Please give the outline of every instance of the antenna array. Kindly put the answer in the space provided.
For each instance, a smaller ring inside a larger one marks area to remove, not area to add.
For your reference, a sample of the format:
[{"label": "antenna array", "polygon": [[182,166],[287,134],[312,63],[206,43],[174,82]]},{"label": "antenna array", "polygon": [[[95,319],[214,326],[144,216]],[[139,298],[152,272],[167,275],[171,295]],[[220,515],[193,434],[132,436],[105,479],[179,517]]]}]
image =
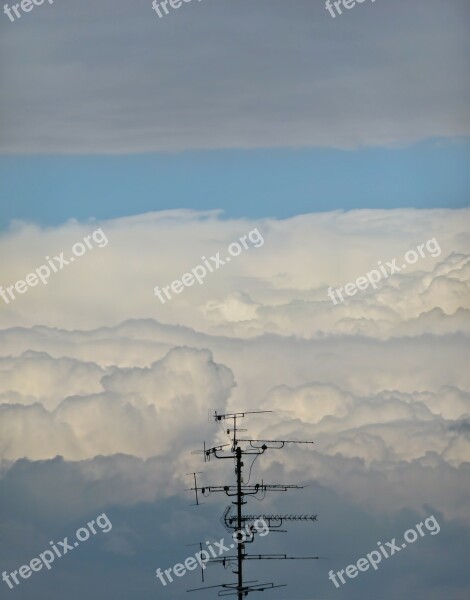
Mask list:
[{"label": "antenna array", "polygon": [[[262,500],[267,492],[284,491],[304,488],[299,485],[258,483],[250,484],[251,467],[247,483],[243,479],[244,456],[253,456],[252,468],[256,459],[269,450],[280,450],[288,444],[313,444],[313,442],[289,440],[266,440],[238,438],[239,432],[247,430],[238,428],[238,421],[248,415],[270,413],[274,411],[249,411],[234,413],[220,413],[216,411],[209,411],[209,421],[221,424],[228,422],[223,430],[230,437],[230,444],[217,445],[208,448],[204,442],[203,450],[192,454],[202,454],[206,463],[213,459],[232,459],[235,463],[236,482],[231,485],[198,485],[197,477],[198,473],[192,473],[195,485],[189,489],[195,492],[196,505],[201,504],[200,497],[206,497],[213,493],[224,493],[233,499],[222,516],[222,524],[229,531],[233,531],[237,544],[237,554],[212,559],[207,562],[230,567],[237,578],[236,582],[191,589],[187,591],[198,591],[208,589],[219,589],[218,597],[236,596],[238,600],[244,600],[250,593],[263,591],[285,586],[272,583],[261,583],[256,580],[245,581],[243,572],[244,562],[254,560],[315,560],[321,558],[316,556],[292,557],[282,554],[247,554],[246,545],[253,542],[258,531],[254,525],[256,521],[263,519],[271,532],[286,532],[280,528],[286,522],[316,522],[317,515],[272,514],[268,515],[243,514],[243,507],[247,502],[247,498],[252,497]],[[242,533],[244,528],[249,534]]]}]

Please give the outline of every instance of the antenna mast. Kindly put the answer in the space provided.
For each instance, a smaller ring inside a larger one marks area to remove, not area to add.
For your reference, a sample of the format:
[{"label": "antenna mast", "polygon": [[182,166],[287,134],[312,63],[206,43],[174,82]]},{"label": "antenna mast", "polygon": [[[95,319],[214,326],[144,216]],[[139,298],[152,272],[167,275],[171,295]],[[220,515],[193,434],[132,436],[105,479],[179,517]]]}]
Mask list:
[{"label": "antenna mast", "polygon": [[[313,560],[321,558],[316,556],[300,557],[290,557],[284,554],[246,554],[246,544],[253,542],[258,531],[253,524],[258,520],[264,519],[271,532],[284,532],[280,528],[285,521],[302,522],[315,522],[318,515],[243,515],[243,507],[247,502],[246,498],[252,496],[262,500],[267,492],[276,491],[286,491],[290,489],[301,489],[305,486],[293,485],[257,483],[250,485],[250,478],[245,485],[243,478],[244,456],[254,455],[252,467],[256,459],[268,450],[282,449],[287,444],[314,444],[308,441],[239,439],[239,433],[246,430],[238,428],[238,420],[244,418],[248,415],[270,413],[274,411],[249,411],[234,413],[221,413],[209,411],[209,421],[221,424],[232,443],[207,448],[205,442],[203,450],[193,454],[203,454],[205,462],[209,462],[212,457],[219,459],[231,459],[235,461],[235,470],[236,480],[235,485],[198,486],[196,473],[192,473],[194,480],[194,487],[189,488],[196,494],[196,504],[199,505],[199,492],[204,498],[212,493],[222,492],[234,498],[222,516],[222,523],[228,531],[233,530],[234,539],[237,543],[237,555],[211,559],[208,563],[217,563],[232,566],[232,572],[238,577],[236,582],[192,589],[187,591],[220,588],[218,596],[236,596],[238,600],[243,600],[249,593],[286,586],[270,583],[260,583],[256,581],[244,581],[243,569],[245,560]],[[231,420],[232,426],[225,429],[222,423]],[[243,529],[249,532],[244,534]]]}]

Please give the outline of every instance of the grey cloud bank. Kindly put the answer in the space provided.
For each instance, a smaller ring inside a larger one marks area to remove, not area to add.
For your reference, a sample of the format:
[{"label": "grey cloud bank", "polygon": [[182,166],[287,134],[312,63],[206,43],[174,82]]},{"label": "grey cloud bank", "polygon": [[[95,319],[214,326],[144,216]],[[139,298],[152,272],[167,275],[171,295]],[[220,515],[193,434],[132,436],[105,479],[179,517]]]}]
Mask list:
[{"label": "grey cloud bank", "polygon": [[271,0],[244,2],[237,0],[192,2],[165,18],[153,20],[148,0],[104,0],[100,2],[64,0],[13,25],[4,18],[1,50],[10,57],[3,63],[0,102],[2,133],[0,151],[4,153],[116,153],[177,150],[185,149],[323,146],[348,148],[366,145],[402,144],[430,137],[461,136],[469,133],[469,115],[465,100],[470,88],[465,57],[469,46],[467,27],[470,17],[470,6],[466,0],[413,2],[396,0],[363,6],[332,20],[322,2]]},{"label": "grey cloud bank", "polygon": [[77,548],[82,543],[90,539],[91,535],[97,535],[96,526],[102,533],[108,533],[112,528],[112,524],[107,515],[104,513],[87,523],[87,527],[82,527],[76,531],[75,535],[76,541],[72,538],[69,544],[68,537],[59,542],[49,541],[50,547],[39,554],[39,558],[33,558],[29,564],[21,566],[19,569],[8,573],[5,570],[2,574],[2,580],[12,589],[21,584],[21,580],[29,579],[35,572],[40,572],[44,566],[50,571],[56,558],[60,558]]}]

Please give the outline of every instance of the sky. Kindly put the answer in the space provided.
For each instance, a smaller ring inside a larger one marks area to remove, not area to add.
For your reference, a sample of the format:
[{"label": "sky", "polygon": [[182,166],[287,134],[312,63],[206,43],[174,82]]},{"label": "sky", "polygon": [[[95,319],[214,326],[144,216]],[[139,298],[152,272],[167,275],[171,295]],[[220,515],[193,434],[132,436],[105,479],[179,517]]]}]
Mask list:
[{"label": "sky", "polygon": [[[470,384],[467,365],[470,303],[469,171],[469,6],[467,0],[365,0],[332,19],[322,0],[192,0],[159,19],[150,0],[52,1],[35,7],[13,21],[0,12],[0,576],[1,597],[23,600],[159,598],[181,600],[202,583],[199,569],[163,586],[155,574],[194,555],[201,543],[230,539],[219,520],[231,499],[214,493],[195,508],[187,473],[198,471],[203,485],[233,482],[231,461],[204,462],[195,452],[207,444],[226,444],[226,435],[207,419],[208,411],[274,411],[246,419],[247,435],[257,439],[312,440],[314,444],[269,451],[251,466],[253,480],[306,486],[246,505],[249,514],[317,514],[316,523],[290,525],[286,534],[271,533],[255,541],[253,552],[321,557],[313,562],[275,561],[245,565],[248,578],[288,585],[264,593],[274,600],[467,600],[469,593]],[[394,539],[400,550],[336,586],[330,577]],[[207,586],[233,581],[231,569],[209,565],[203,575]],[[55,561],[35,572],[30,561],[47,550]],[[60,558],[52,552],[66,536],[72,548]],[[217,598],[217,589],[191,593],[193,598]],[[22,565],[31,565],[28,576],[14,575]],[[85,527],[90,539],[74,543]]]},{"label": "sky", "polygon": [[340,209],[345,210],[364,208],[460,208],[467,205],[469,184],[469,142],[467,138],[446,140],[428,140],[400,148],[375,147],[352,150],[323,148],[189,151],[174,154],[157,153],[117,156],[9,156],[0,161],[0,190],[4,199],[0,212],[0,227],[5,230],[14,221],[29,221],[44,225],[58,225],[71,218],[83,220],[92,217],[104,219],[180,207],[197,210],[222,210],[225,217],[275,217],[283,219],[299,214]]}]

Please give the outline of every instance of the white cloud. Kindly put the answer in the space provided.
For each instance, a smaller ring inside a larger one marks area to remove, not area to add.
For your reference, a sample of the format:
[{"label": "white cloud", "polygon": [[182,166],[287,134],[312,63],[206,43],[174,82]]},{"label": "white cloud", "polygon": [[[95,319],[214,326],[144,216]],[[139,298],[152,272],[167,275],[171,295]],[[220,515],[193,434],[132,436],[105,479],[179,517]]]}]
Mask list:
[{"label": "white cloud", "polygon": [[[468,522],[467,494],[470,456],[470,373],[467,367],[469,247],[465,234],[469,211],[430,211],[400,210],[318,214],[283,220],[241,221],[221,219],[218,214],[184,211],[144,215],[100,224],[109,238],[108,247],[92,251],[67,269],[53,275],[46,287],[35,287],[8,305],[1,304],[0,413],[0,482],[7,490],[2,499],[8,515],[2,529],[14,537],[22,513],[35,522],[74,519],[111,505],[117,511],[135,511],[167,501],[176,511],[159,525],[184,546],[180,502],[188,481],[184,474],[203,469],[202,457],[190,455],[206,441],[225,442],[225,437],[219,426],[207,423],[208,408],[276,410],[275,414],[247,421],[248,433],[252,437],[314,440],[314,447],[293,446],[259,459],[252,475],[266,480],[309,483],[305,497],[314,508],[321,493],[328,514],[330,499],[348,517],[362,510],[373,523],[372,540],[383,539],[383,524],[398,519],[399,512],[426,514],[437,509],[446,525],[453,519],[464,532]],[[20,279],[52,252],[65,250],[97,226],[72,222],[47,230],[20,224],[0,238],[0,249],[12,258],[2,266],[2,285]],[[153,295],[153,286],[169,284],[205,257],[218,252],[256,226],[263,235],[266,244],[243,254],[163,306]],[[443,253],[423,260],[381,283],[377,290],[358,294],[343,304],[333,305],[325,293],[329,285],[338,287],[435,236]],[[115,536],[105,547],[116,557],[142,557],[141,532],[118,519]],[[205,470],[205,481],[225,481],[227,474],[225,460]]]},{"label": "white cloud", "polygon": [[85,395],[102,390],[100,380],[106,371],[93,363],[86,363],[65,357],[54,359],[46,353],[28,351],[19,356],[0,357],[0,392],[5,398],[8,394],[16,404],[30,404],[38,401],[45,407],[49,409],[55,408],[64,397],[71,395]]},{"label": "white cloud", "polygon": [[[163,323],[184,325],[203,332],[244,338],[269,332],[311,338],[323,333],[362,335],[382,338],[423,333],[451,333],[468,329],[470,244],[466,235],[469,210],[371,210],[310,214],[279,221],[222,220],[217,214],[182,211],[155,213],[100,223],[110,241],[105,248],[95,248],[51,277],[47,285],[36,285],[7,305],[1,300],[0,326],[41,325],[69,328],[91,328],[115,324],[130,318],[152,317]],[[2,268],[1,280],[3,287],[13,285],[45,261],[44,257],[64,252],[67,257],[73,244],[95,229],[97,223],[83,224],[71,222],[57,228],[44,230],[33,226],[17,224],[14,229],[0,237],[0,252],[11,258]],[[196,283],[164,304],[154,295],[154,287],[168,285],[202,262],[201,256],[227,255],[227,247],[257,226],[266,243],[260,248],[251,247],[213,273],[208,274],[202,286]],[[432,238],[437,239],[442,253],[433,256],[425,250],[425,257],[401,272],[379,282],[377,290],[368,289],[335,306],[326,293],[329,286],[339,288],[396,257],[400,265],[405,253]]]},{"label": "white cloud", "polygon": [[200,441],[195,435],[194,424],[207,422],[207,406],[224,406],[234,382],[231,372],[225,366],[215,364],[209,351],[175,348],[163,359],[152,364],[149,368],[116,369],[102,379],[101,393],[66,397],[53,411],[49,411],[39,403],[29,406],[6,404],[2,406],[0,455],[0,459],[15,460],[23,457],[39,460],[61,455],[70,460],[76,460],[121,452],[140,457],[165,455],[174,448],[176,440],[180,440],[179,454],[191,444]]}]

